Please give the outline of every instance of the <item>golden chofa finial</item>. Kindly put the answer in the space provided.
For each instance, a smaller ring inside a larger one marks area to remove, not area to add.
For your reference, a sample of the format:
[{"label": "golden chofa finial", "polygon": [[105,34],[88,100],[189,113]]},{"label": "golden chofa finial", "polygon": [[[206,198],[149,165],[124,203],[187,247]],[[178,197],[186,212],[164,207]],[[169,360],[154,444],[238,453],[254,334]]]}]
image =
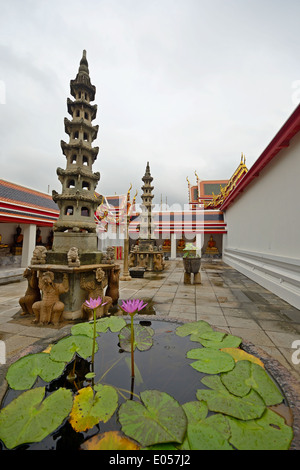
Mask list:
[{"label": "golden chofa finial", "polygon": [[190,182],[187,176],[186,178],[187,183],[188,181],[188,185],[190,185]]},{"label": "golden chofa finial", "polygon": [[197,183],[199,179],[199,178],[195,169],[195,175],[197,179]]},{"label": "golden chofa finial", "polygon": [[130,188],[129,186],[128,194],[129,194],[132,188],[132,183],[130,183]]}]

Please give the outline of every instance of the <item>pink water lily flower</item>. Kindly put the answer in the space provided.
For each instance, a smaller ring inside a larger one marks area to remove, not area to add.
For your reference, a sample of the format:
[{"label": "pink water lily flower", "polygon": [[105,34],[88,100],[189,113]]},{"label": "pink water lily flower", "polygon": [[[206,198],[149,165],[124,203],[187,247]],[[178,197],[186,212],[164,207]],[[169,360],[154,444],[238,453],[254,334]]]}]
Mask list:
[{"label": "pink water lily flower", "polygon": [[147,303],[144,303],[143,300],[137,299],[131,299],[124,301],[123,299],[121,308],[126,312],[130,314],[135,313],[138,311],[142,310],[143,308],[147,306]]},{"label": "pink water lily flower", "polygon": [[102,304],[102,300],[99,296],[97,299],[90,298],[89,302],[88,300],[85,301],[85,305],[91,309],[94,309],[102,305],[106,305],[108,303],[106,302]]}]

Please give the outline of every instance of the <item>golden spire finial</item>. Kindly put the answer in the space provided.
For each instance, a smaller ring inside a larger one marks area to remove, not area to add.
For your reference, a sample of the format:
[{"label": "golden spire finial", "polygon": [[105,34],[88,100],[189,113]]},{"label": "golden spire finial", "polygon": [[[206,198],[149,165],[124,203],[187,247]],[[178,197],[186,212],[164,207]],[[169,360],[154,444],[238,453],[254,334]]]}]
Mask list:
[{"label": "golden spire finial", "polygon": [[127,202],[131,201],[130,200],[130,192],[132,188],[132,183],[130,183],[130,186],[127,193]]}]

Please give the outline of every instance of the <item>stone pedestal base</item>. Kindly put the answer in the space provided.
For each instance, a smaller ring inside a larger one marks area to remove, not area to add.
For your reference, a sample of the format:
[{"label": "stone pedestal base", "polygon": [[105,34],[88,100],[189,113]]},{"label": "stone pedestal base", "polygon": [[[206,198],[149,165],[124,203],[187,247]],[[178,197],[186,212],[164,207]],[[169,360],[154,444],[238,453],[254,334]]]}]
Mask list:
[{"label": "stone pedestal base", "polygon": [[[190,273],[184,272],[184,284],[188,285],[195,284],[201,284],[201,276],[200,272],[194,274]],[[192,275],[193,277],[193,283],[192,280]]]},{"label": "stone pedestal base", "polygon": [[67,275],[68,283],[68,291],[61,294],[59,299],[64,305],[64,310],[62,316],[63,320],[75,320],[81,318],[84,320],[89,318],[84,318],[85,315],[82,309],[83,303],[91,297],[96,298],[101,297],[102,301],[106,295],[111,298],[110,304],[116,307],[119,296],[119,266],[112,264],[101,264],[83,265],[79,267],[70,267],[62,265],[44,264],[39,265],[30,265],[29,268],[33,271],[37,271],[39,277],[40,273],[51,271],[54,275],[54,283],[62,283],[64,275]]}]

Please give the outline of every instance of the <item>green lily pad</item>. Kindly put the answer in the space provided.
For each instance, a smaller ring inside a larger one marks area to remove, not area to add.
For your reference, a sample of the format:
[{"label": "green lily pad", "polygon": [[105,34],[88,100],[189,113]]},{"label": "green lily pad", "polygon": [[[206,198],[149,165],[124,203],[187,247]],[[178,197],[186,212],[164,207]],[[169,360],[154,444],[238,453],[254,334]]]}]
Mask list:
[{"label": "green lily pad", "polygon": [[232,394],[242,397],[246,395],[253,389],[262,397],[266,405],[269,406],[275,405],[283,401],[283,397],[279,389],[264,369],[258,365],[252,362],[246,360],[237,362],[235,367],[232,371],[222,374],[221,379],[223,383]]},{"label": "green lily pad", "polygon": [[203,347],[216,349],[229,348],[229,347],[233,348],[237,348],[242,342],[242,338],[228,334],[229,335],[218,332],[207,332],[197,336],[193,336],[193,341],[197,341],[201,343]]},{"label": "green lily pad", "polygon": [[102,318],[96,321],[96,331],[99,332],[105,332],[109,329],[113,332],[117,332],[121,330],[126,324],[126,322],[122,317],[114,316],[110,316],[112,317],[108,317]]},{"label": "green lily pad", "polygon": [[9,450],[19,445],[26,443],[39,442],[59,427],[68,415],[72,407],[73,399],[71,390],[60,388],[45,399],[45,387],[38,387],[25,392],[0,411],[0,438]]},{"label": "green lily pad", "polygon": [[121,405],[119,412],[119,418],[124,434],[134,439],[144,447],[171,442],[182,443],[186,431],[187,419],[184,411],[180,404],[172,397],[164,392],[153,390],[147,390],[139,394],[143,403],[129,400]]},{"label": "green lily pad", "polygon": [[221,372],[225,372],[233,369],[235,365],[234,359],[228,354],[218,350],[205,348],[198,348],[187,351],[187,358],[192,359],[198,360],[190,365],[195,369],[201,372],[209,374],[217,374]]},{"label": "green lily pad", "polygon": [[205,332],[213,332],[213,330],[211,326],[206,322],[202,320],[196,322],[186,323],[185,324],[178,327],[177,327],[175,332],[178,336],[183,337],[190,335],[191,335],[191,339],[193,342],[194,338],[193,340],[192,338],[197,337],[198,337]]},{"label": "green lily pad", "polygon": [[[76,336],[77,335],[83,335],[92,338],[94,337],[94,327],[93,323],[89,322],[83,322],[72,326],[71,331],[72,335]],[[99,336],[96,332],[96,337]]]},{"label": "green lily pad", "polygon": [[230,431],[230,427],[227,418],[221,414],[214,415],[207,418],[208,407],[205,402],[201,401],[196,402],[190,402],[182,405],[188,419],[187,432],[184,442],[180,447],[181,450],[233,450],[232,446],[229,444],[228,440],[231,434]]},{"label": "green lily pad", "polygon": [[256,419],[261,417],[266,408],[265,404],[261,397],[257,393],[256,391],[252,390],[245,396],[241,398],[231,394],[223,384],[219,376],[215,375],[216,376],[206,376],[200,381],[212,390],[198,390],[196,394],[198,400],[203,400],[207,403],[209,410],[231,416],[243,420],[247,420]]},{"label": "green lily pad", "polygon": [[[134,326],[134,340],[133,347],[134,351],[137,347],[140,351],[144,351],[150,349],[153,343],[153,338],[154,332],[152,328],[148,327],[143,327],[142,325],[136,324]],[[131,350],[131,325],[126,325],[120,332],[119,336],[120,346],[123,349],[128,352],[132,351]]]},{"label": "green lily pad", "polygon": [[[70,362],[73,358],[75,353],[85,359],[92,355],[93,343],[93,339],[87,336],[83,335],[72,335],[58,341],[52,348],[50,352],[50,357],[55,361],[61,361]],[[98,349],[98,346],[96,342],[95,347],[95,353]]]},{"label": "green lily pad", "polygon": [[230,443],[239,450],[285,450],[289,449],[293,436],[293,431],[291,427],[286,425],[283,418],[276,413],[268,409],[267,408],[262,417],[259,419],[247,421],[240,421],[230,417],[228,420],[230,425],[231,433]]},{"label": "green lily pad", "polygon": [[[126,325],[126,321],[121,317],[117,317],[113,316],[111,317],[107,317],[99,319],[96,322],[96,336],[100,336],[97,333],[105,333],[109,328],[111,332],[118,332]],[[93,321],[89,322],[85,322],[79,323],[71,327],[71,331],[72,335],[86,335],[93,339],[94,333],[94,325]]]},{"label": "green lily pad", "polygon": [[105,423],[109,420],[115,411],[118,405],[118,395],[114,387],[101,384],[94,386],[95,394],[91,386],[80,389],[75,397],[72,410],[70,416],[70,423],[75,431],[82,432],[92,428],[101,421]]},{"label": "green lily pad", "polygon": [[34,384],[38,376],[46,382],[50,382],[61,375],[65,367],[65,362],[61,362],[53,361],[48,353],[38,353],[36,354],[30,354],[21,358],[11,365],[8,370],[6,375],[6,379],[10,387],[15,390],[25,390],[31,388]]}]

